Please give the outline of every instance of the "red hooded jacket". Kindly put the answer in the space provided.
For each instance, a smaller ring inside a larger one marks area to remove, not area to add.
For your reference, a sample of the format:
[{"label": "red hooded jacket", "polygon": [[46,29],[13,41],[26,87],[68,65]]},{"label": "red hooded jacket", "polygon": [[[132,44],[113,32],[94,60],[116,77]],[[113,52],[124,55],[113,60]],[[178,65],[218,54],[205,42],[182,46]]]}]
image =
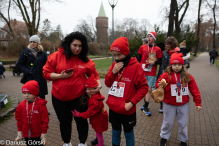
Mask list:
[{"label": "red hooded jacket", "polygon": [[[125,68],[122,75],[121,79],[119,83],[124,86],[124,88],[123,97],[117,97],[113,95],[109,94],[108,93],[108,98],[106,102],[110,109],[117,113],[126,115],[130,115],[134,113],[136,110],[136,104],[147,94],[148,90],[148,86],[147,81],[145,77],[145,75],[140,63],[138,62],[136,58],[131,58],[128,64]],[[111,87],[110,91],[114,90],[113,85],[114,81],[118,81],[118,74],[116,74],[116,75],[112,73],[113,68],[116,62],[113,62],[113,63],[110,68],[108,73],[105,78],[105,83],[107,87]],[[131,101],[134,105],[128,112],[125,108],[125,103],[129,103]]]},{"label": "red hooded jacket", "polygon": [[94,128],[95,132],[97,132],[101,133],[107,130],[108,128],[108,115],[103,103],[104,97],[99,91],[97,94],[91,96],[88,101],[88,110],[86,112],[80,113],[79,112],[79,117],[81,117],[85,119],[90,118],[90,122],[92,126],[93,130]]},{"label": "red hooded jacket", "polygon": [[[166,72],[165,71],[159,78],[156,83],[156,88],[160,87],[158,85],[158,83],[163,79],[165,79],[168,84],[164,89],[164,97],[163,101],[168,104],[174,105],[178,105],[178,106],[182,105],[190,101],[189,95],[183,95],[182,98],[182,103],[177,103],[176,100],[176,96],[171,96],[171,84],[176,84],[176,81],[175,76],[173,71],[171,74],[171,81],[169,74]],[[190,81],[188,83],[188,89],[192,95],[193,96],[193,100],[196,104],[196,106],[201,106],[201,95],[197,85],[193,76],[191,74],[190,76]],[[176,73],[177,80],[179,80],[180,77],[180,73]]]},{"label": "red hooded jacket", "polygon": [[[31,122],[31,137],[40,137],[43,132],[43,134],[47,133],[47,129],[50,127],[48,127],[49,119],[48,113],[46,105],[47,101],[44,99],[39,98],[37,97],[35,101],[34,107],[33,110],[33,114]],[[23,135],[23,137],[27,137],[29,136],[28,133],[30,127],[29,127],[26,108],[26,100],[23,100],[17,107],[15,113],[15,118],[17,121],[17,123],[18,131],[22,131]],[[32,108],[33,103],[31,103],[27,102],[28,104],[28,109],[29,115],[30,115]]]},{"label": "red hooded jacket", "polygon": [[47,62],[43,68],[43,77],[48,80],[51,80],[50,75],[52,73],[56,73],[60,74],[63,70],[66,70],[70,68],[74,68],[73,73],[73,74],[70,78],[64,79],[54,80],[52,83],[52,94],[57,98],[60,100],[64,101],[68,101],[73,100],[85,94],[85,88],[84,86],[86,79],[85,73],[88,77],[90,77],[92,73],[96,77],[94,78],[99,79],[99,75],[95,68],[95,63],[91,60],[89,58],[89,61],[85,63],[77,56],[73,56],[69,59],[68,60],[64,54],[64,49],[60,48],[59,48],[57,52],[52,53],[48,58]]}]

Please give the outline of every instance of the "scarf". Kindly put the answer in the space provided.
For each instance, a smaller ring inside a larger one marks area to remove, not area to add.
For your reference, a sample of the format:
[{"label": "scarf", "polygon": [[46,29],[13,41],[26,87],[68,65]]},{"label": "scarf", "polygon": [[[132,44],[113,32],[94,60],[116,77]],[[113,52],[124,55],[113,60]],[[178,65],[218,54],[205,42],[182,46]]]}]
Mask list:
[{"label": "scarf", "polygon": [[121,69],[121,70],[127,66],[131,58],[131,55],[130,54],[128,55],[124,58],[120,60],[114,60],[118,63],[119,62],[123,62],[124,64],[124,65]]},{"label": "scarf", "polygon": [[37,48],[31,48],[29,44],[27,48],[31,51],[30,52],[35,56],[36,59],[37,56],[37,52],[40,50]]}]

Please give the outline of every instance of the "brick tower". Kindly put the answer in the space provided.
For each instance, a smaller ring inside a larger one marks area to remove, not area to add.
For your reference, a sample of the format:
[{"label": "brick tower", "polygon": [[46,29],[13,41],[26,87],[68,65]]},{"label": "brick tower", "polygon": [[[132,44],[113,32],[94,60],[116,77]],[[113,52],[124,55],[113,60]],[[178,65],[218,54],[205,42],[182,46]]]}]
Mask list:
[{"label": "brick tower", "polygon": [[101,4],[99,12],[98,17],[96,17],[96,21],[97,37],[97,43],[107,43],[108,41],[108,17],[106,16],[104,8],[102,2],[101,3]]}]

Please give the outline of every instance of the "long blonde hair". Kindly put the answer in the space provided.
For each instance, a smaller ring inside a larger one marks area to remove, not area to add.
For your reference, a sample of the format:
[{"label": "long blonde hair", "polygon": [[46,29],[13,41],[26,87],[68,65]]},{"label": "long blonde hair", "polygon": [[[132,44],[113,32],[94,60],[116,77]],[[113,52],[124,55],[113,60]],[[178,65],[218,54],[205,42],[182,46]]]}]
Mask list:
[{"label": "long blonde hair", "polygon": [[[37,44],[37,48],[39,49],[39,52],[43,51],[43,47],[41,45]],[[32,48],[31,44],[27,45]]]},{"label": "long blonde hair", "polygon": [[[187,84],[190,80],[190,75],[187,71],[185,66],[183,64],[182,68],[182,72],[181,79],[182,84]],[[172,70],[172,66],[168,66],[165,71],[165,73],[166,71],[169,75],[171,81],[171,72],[175,72]]]}]

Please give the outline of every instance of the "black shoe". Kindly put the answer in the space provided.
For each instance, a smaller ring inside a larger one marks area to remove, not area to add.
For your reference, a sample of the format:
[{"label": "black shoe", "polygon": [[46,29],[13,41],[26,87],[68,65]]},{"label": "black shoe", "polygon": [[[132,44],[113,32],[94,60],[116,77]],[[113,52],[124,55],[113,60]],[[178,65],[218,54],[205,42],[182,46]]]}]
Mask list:
[{"label": "black shoe", "polygon": [[48,112],[48,115],[50,115],[50,112]]},{"label": "black shoe", "polygon": [[161,138],[160,142],[160,146],[166,146],[167,139],[165,139]]},{"label": "black shoe", "polygon": [[161,105],[159,111],[161,113],[163,113],[163,107]]},{"label": "black shoe", "polygon": [[150,113],[149,108],[144,107],[143,111],[147,116],[151,116],[151,111]]},{"label": "black shoe", "polygon": [[5,78],[4,74],[3,77]]},{"label": "black shoe", "polygon": [[98,139],[96,137],[95,139],[91,141],[91,145],[97,145],[98,143]]},{"label": "black shoe", "polygon": [[180,142],[180,146],[187,146],[187,143],[185,142]]}]

